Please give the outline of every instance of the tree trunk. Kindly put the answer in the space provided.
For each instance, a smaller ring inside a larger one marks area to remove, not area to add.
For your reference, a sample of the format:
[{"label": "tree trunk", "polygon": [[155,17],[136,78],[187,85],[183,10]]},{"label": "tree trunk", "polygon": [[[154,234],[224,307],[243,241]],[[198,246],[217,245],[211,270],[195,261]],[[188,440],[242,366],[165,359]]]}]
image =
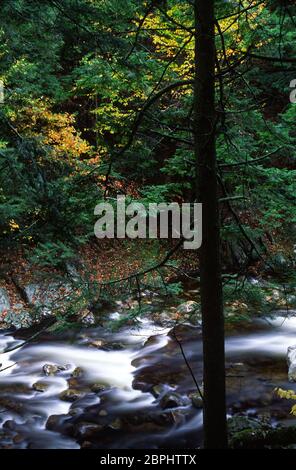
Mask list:
[{"label": "tree trunk", "polygon": [[203,239],[200,251],[201,301],[203,332],[204,387],[204,448],[227,448],[227,437],[225,387],[225,368],[224,325],[220,249],[219,213],[217,190],[216,153],[215,141],[216,123],[215,100],[215,51],[214,0],[195,0],[195,22],[196,30],[195,53],[195,122],[194,127],[196,167],[197,173],[198,199],[203,205]]}]

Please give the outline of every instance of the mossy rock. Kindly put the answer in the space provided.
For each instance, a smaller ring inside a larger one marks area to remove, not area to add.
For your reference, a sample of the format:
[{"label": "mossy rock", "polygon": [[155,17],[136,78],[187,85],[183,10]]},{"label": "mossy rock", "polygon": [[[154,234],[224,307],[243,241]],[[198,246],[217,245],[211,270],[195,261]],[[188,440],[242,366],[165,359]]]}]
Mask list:
[{"label": "mossy rock", "polygon": [[241,449],[259,449],[282,448],[286,448],[296,443],[296,426],[282,427],[273,428],[270,423],[242,416],[237,416],[228,420],[228,429],[230,437],[230,447]]}]

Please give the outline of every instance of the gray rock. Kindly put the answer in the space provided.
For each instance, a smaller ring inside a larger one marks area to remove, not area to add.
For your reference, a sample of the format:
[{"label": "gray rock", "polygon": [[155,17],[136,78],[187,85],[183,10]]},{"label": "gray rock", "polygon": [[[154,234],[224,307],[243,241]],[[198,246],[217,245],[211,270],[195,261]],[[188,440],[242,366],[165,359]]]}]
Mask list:
[{"label": "gray rock", "polygon": [[106,390],[107,386],[101,383],[93,383],[91,387],[91,391],[95,393],[99,393]]},{"label": "gray rock", "polygon": [[200,392],[193,392],[189,394],[189,399],[190,397],[193,406],[198,409],[203,408],[203,401],[199,393]]},{"label": "gray rock", "polygon": [[199,306],[197,302],[190,300],[191,301],[187,301],[181,304],[177,307],[177,311],[181,314],[191,313],[192,312],[197,309],[198,309]]},{"label": "gray rock", "polygon": [[74,402],[75,401],[85,396],[85,393],[82,391],[74,389],[68,389],[66,390],[65,390],[59,394],[59,398],[64,401]]},{"label": "gray rock", "polygon": [[175,325],[176,318],[175,320],[176,315],[176,311],[166,311],[166,310],[159,313],[154,314],[153,317],[154,320],[157,324],[165,326],[172,326],[174,323]]},{"label": "gray rock", "polygon": [[151,393],[157,398],[163,395],[167,391],[167,387],[165,385],[161,384],[157,384],[152,387]]},{"label": "gray rock", "polygon": [[165,394],[160,401],[160,405],[163,409],[174,408],[187,405],[189,403],[189,399],[178,394],[174,392],[173,392]]},{"label": "gray rock", "polygon": [[295,345],[288,347],[287,354],[288,372],[288,378],[290,382],[296,382],[296,345]]},{"label": "gray rock", "polygon": [[10,308],[10,302],[8,294],[5,288],[0,288],[0,314],[5,311],[9,310]]},{"label": "gray rock", "polygon": [[7,328],[13,327],[17,329],[23,328],[27,328],[33,325],[34,322],[30,312],[23,310],[25,311],[20,311],[16,312],[12,310],[9,310],[5,317],[4,322],[4,327],[9,327]]},{"label": "gray rock", "polygon": [[26,298],[26,299],[29,304],[33,304],[35,301],[35,297],[40,287],[34,284],[31,284],[24,287],[24,291]]},{"label": "gray rock", "polygon": [[41,392],[45,392],[48,389],[49,385],[49,384],[42,382],[37,382],[33,384],[32,387],[35,391]]},{"label": "gray rock", "polygon": [[86,344],[89,346],[100,349],[101,348],[105,345],[105,341],[100,339],[95,339],[97,340],[92,340]]},{"label": "gray rock", "polygon": [[76,367],[73,371],[71,375],[73,378],[77,378],[82,376],[83,374],[83,369],[80,367]]},{"label": "gray rock", "polygon": [[66,265],[66,269],[67,273],[71,279],[75,282],[78,282],[81,278],[81,277],[76,267],[73,263],[67,262]]},{"label": "gray rock", "polygon": [[46,376],[51,376],[55,375],[61,371],[65,371],[67,367],[58,365],[50,364],[45,364],[43,367],[43,371]]},{"label": "gray rock", "polygon": [[53,306],[56,307],[63,304],[65,295],[70,294],[71,292],[71,286],[66,282],[54,282],[54,283],[39,285],[41,284],[29,284],[23,287],[23,290],[28,303],[33,306],[38,308],[42,316],[48,316],[52,314],[51,310]]}]

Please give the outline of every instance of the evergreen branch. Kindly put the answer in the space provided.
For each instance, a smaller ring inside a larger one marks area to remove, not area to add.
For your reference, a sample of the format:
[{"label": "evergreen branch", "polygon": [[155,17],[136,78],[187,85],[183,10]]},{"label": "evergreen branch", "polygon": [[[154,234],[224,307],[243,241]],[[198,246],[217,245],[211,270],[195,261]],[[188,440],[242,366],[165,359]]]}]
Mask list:
[{"label": "evergreen branch", "polygon": [[226,164],[228,163],[223,164],[219,164],[219,167],[222,168],[229,168],[243,166],[248,165],[252,165],[256,163],[260,162],[268,158],[269,158],[275,154],[279,151],[283,149],[283,147],[280,147],[275,150],[267,154],[257,158],[251,160],[247,160],[242,162],[232,163]]}]

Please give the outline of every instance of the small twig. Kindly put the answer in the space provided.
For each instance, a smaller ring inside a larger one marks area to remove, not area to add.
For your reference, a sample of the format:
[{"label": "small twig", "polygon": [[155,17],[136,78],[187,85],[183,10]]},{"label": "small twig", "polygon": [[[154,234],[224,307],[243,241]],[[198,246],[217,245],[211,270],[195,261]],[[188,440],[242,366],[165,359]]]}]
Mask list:
[{"label": "small twig", "polygon": [[180,348],[181,353],[183,357],[185,363],[190,373],[195,384],[199,394],[202,400],[204,400],[202,392],[200,387],[196,379],[192,369],[188,361],[181,342],[180,341],[177,337],[176,333],[175,332],[173,328],[172,335],[173,337],[176,341]]},{"label": "small twig", "polygon": [[[0,369],[0,372],[2,372],[11,368],[15,366],[16,364],[17,366],[17,362],[16,362],[12,364],[11,365],[4,368]],[[1,412],[3,412],[2,410]]]}]

